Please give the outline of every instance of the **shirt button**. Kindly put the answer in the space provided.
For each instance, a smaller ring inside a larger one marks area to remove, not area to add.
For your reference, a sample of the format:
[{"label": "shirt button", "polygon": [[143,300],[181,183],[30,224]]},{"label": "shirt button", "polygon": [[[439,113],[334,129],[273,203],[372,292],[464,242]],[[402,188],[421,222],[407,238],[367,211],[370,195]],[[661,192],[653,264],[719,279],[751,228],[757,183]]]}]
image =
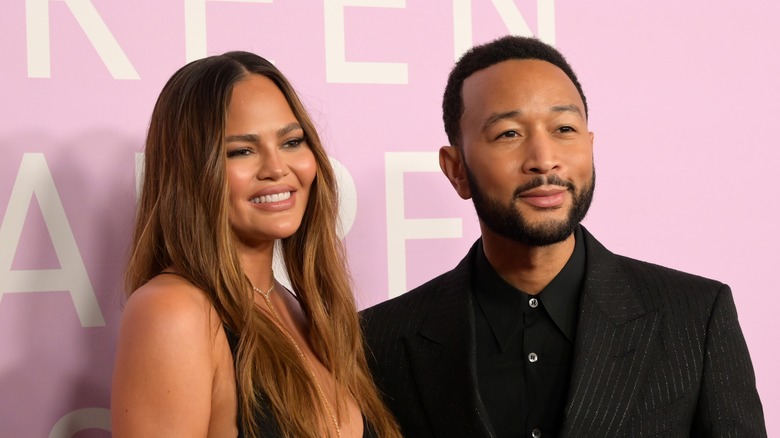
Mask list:
[{"label": "shirt button", "polygon": [[538,357],[536,353],[532,352],[528,355],[528,360],[533,363],[537,361],[538,359]]},{"label": "shirt button", "polygon": [[542,435],[541,431],[538,429],[533,429],[531,433],[531,437],[534,438],[540,438]]},{"label": "shirt button", "polygon": [[538,298],[531,298],[529,301],[529,305],[531,308],[535,308],[537,307],[539,303],[537,299]]}]

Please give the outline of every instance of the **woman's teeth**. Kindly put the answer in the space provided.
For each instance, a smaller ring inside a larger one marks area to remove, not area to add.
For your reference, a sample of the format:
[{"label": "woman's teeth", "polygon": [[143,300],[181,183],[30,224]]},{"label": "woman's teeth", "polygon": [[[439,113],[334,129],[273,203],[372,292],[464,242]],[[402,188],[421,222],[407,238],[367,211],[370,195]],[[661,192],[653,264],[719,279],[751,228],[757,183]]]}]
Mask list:
[{"label": "woman's teeth", "polygon": [[250,202],[259,204],[264,203],[269,203],[282,201],[291,198],[291,192],[287,191],[289,192],[285,192],[269,195],[265,195],[257,197],[250,199]]}]

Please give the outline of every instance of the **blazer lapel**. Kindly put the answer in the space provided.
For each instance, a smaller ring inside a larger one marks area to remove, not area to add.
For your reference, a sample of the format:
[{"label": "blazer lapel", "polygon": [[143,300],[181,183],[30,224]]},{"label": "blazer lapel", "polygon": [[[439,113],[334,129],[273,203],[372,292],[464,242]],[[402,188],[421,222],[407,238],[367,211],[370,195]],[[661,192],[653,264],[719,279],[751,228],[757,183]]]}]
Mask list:
[{"label": "blazer lapel", "polygon": [[411,364],[412,371],[424,407],[437,436],[446,437],[458,436],[481,437],[493,437],[488,418],[479,396],[476,372],[476,351],[471,290],[471,274],[474,256],[478,242],[454,270],[443,277],[436,292],[439,296],[417,335],[405,340]]},{"label": "blazer lapel", "polygon": [[618,257],[608,251],[584,229],[587,251],[587,267],[580,307],[572,368],[572,377],[561,436],[616,436],[631,415],[630,409],[637,397],[638,390],[649,365],[648,357],[658,339],[659,316],[657,311],[646,311],[637,292],[642,285],[632,282],[632,278],[620,265]]}]

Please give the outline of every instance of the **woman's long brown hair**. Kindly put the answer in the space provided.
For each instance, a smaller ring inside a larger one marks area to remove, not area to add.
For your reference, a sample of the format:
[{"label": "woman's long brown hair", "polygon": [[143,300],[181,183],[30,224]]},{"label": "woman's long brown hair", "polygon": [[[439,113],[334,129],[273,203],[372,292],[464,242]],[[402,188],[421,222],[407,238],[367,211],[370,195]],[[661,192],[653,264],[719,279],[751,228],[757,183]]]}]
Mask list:
[{"label": "woman's long brown hair", "polygon": [[[357,313],[350,286],[343,244],[336,234],[338,207],[337,184],[333,170],[310,118],[292,87],[278,69],[265,59],[247,52],[231,52],[189,63],[175,73],[164,87],[154,108],[146,141],[145,171],[125,281],[128,295],[169,266],[175,266],[180,273],[207,295],[226,328],[240,336],[235,365],[241,425],[249,437],[260,436],[254,413],[269,410],[287,437],[318,437],[329,419],[305,364],[279,328],[254,306],[251,285],[243,272],[236,250],[236,242],[228,218],[228,194],[224,137],[227,108],[234,85],[253,73],[270,79],[279,87],[302,127],[317,164],[317,173],[299,230],[282,242],[284,258],[291,284],[308,319],[313,348],[338,383],[352,395],[364,416],[381,437],[400,437],[394,420],[382,403],[368,371]],[[344,408],[342,397],[336,408]]]}]

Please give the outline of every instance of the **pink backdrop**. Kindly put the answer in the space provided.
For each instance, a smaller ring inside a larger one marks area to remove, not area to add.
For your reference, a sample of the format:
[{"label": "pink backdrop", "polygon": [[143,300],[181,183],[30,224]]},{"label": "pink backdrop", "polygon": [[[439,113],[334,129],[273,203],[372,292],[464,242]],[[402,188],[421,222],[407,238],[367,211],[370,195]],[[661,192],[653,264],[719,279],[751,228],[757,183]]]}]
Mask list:
[{"label": "pink backdrop", "polygon": [[289,76],[308,105],[331,154],[344,168],[346,238],[360,307],[371,305],[419,284],[456,264],[478,233],[471,204],[460,200],[437,169],[435,150],[445,142],[440,113],[440,99],[449,67],[464,48],[507,33],[534,33],[563,50],[577,70],[589,100],[598,174],[596,198],[585,224],[614,252],[722,280],[732,286],[754,363],[770,436],[780,433],[780,381],[771,363],[778,358],[773,340],[778,332],[778,283],[771,271],[777,268],[777,183],[771,176],[780,163],[776,102],[780,101],[779,4],[759,0],[633,2],[550,0],[337,0],[215,1],[5,0],[0,8],[0,116],[0,435],[42,437],[107,437],[110,381],[121,302],[120,280],[135,202],[135,168],[153,103],[165,80],[188,60],[233,49],[251,50],[270,58]]}]

